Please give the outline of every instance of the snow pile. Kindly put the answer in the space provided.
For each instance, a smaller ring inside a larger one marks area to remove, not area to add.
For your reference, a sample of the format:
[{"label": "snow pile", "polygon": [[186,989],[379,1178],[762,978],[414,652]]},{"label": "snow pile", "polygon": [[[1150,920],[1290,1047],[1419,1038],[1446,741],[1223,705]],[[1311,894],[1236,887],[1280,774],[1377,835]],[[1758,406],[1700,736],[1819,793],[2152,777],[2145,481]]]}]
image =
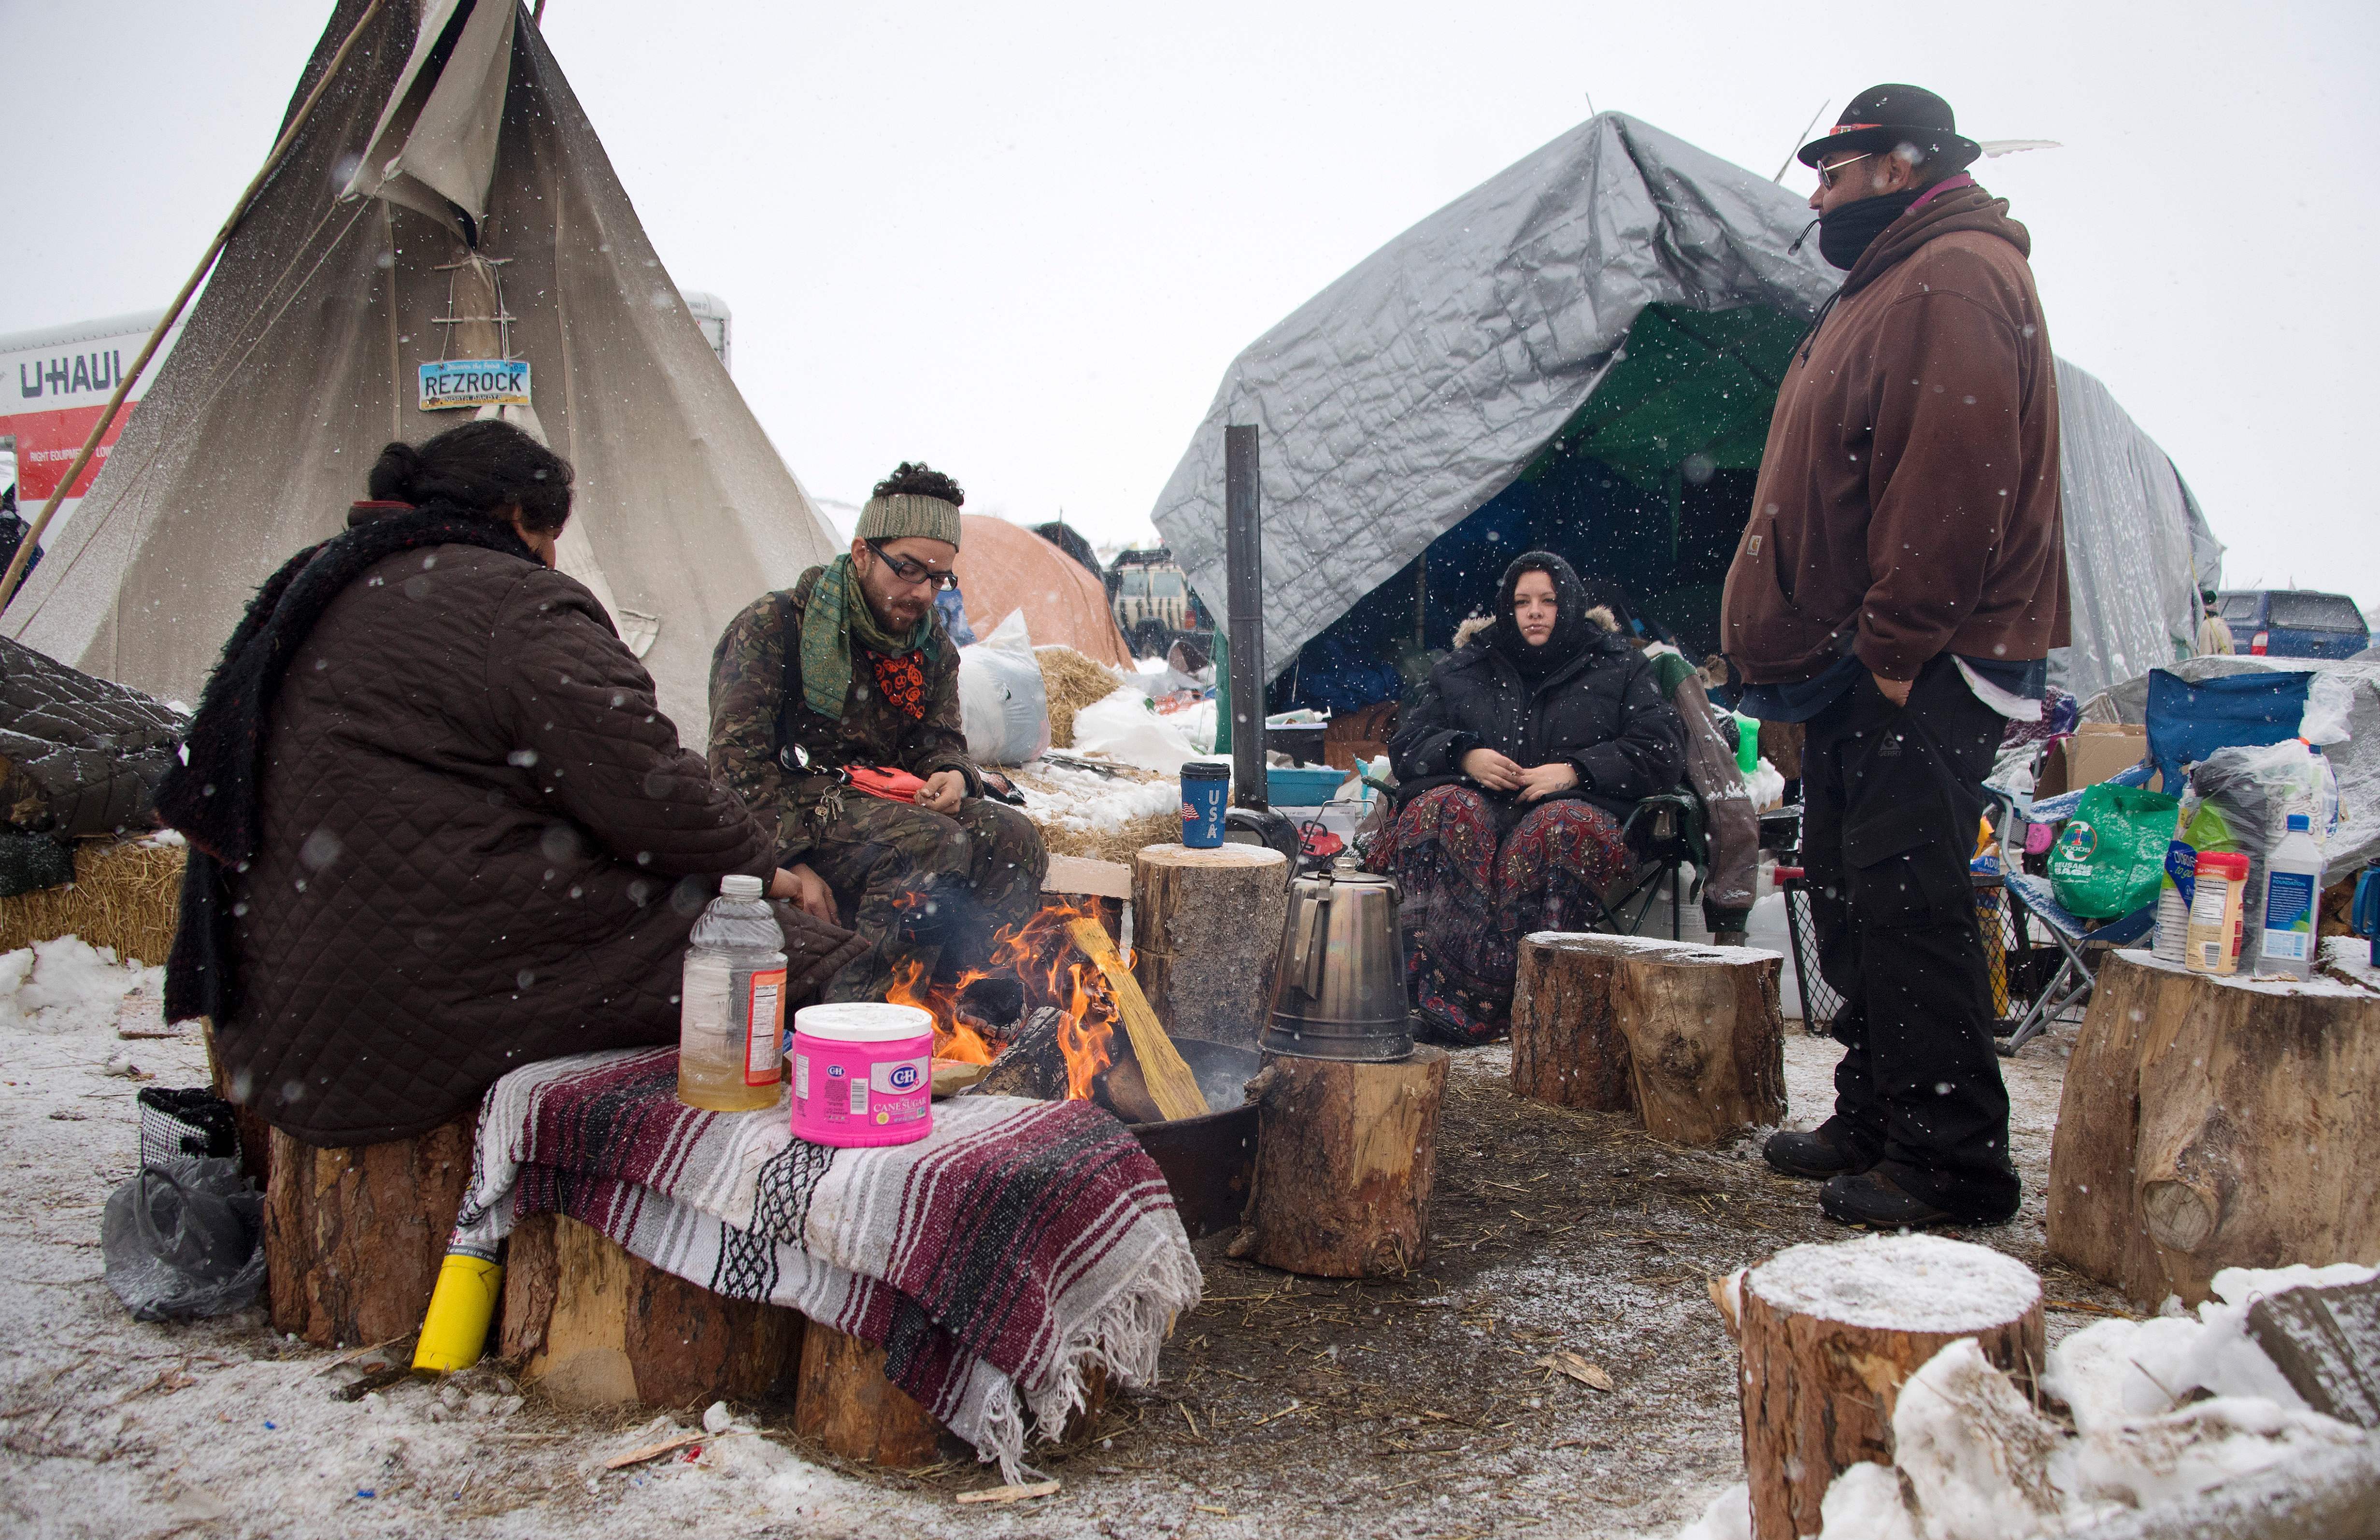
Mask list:
[{"label": "snow pile", "polygon": [[1111,775],[1044,759],[1021,768],[1010,777],[1026,802],[1026,810],[1036,824],[1084,832],[1112,832],[1137,819],[1177,810],[1181,800],[1177,782],[1147,778],[1125,771]]},{"label": "snow pile", "polygon": [[[2031,1540],[2079,1532],[2129,1510],[2170,1508],[2301,1453],[2356,1446],[2368,1437],[2362,1430],[2310,1410],[2244,1329],[2248,1309],[2256,1298],[2293,1288],[2362,1281],[2380,1269],[2340,1266],[2218,1272],[2197,1316],[2097,1322],[2050,1348],[2040,1387],[2070,1409],[2073,1431],[2038,1411],[2023,1392],[1985,1358],[1973,1337],[1950,1342],[1901,1387],[1893,1417],[1894,1465],[1857,1463],[1836,1477],[1822,1504],[1824,1532],[1876,1540]],[[1749,1540],[1748,1487],[1726,1489],[1676,1540]],[[1774,1299],[1771,1263],[1751,1276],[1762,1297]],[[1798,1252],[1841,1252],[1849,1247],[1796,1247]]]},{"label": "snow pile", "polygon": [[2022,1263],[1989,1248],[1928,1234],[1874,1235],[1842,1243],[1814,1243],[1789,1247],[1751,1272],[1750,1286],[1761,1299],[1777,1309],[1858,1327],[1919,1332],[1977,1331],[2010,1321],[2031,1308],[2040,1292],[2037,1278]]},{"label": "snow pile", "polygon": [[119,962],[113,949],[95,949],[70,934],[0,955],[0,1027],[18,1027],[43,1034],[79,1033],[115,1025],[124,997],[136,991],[152,996],[162,996],[164,968]]}]

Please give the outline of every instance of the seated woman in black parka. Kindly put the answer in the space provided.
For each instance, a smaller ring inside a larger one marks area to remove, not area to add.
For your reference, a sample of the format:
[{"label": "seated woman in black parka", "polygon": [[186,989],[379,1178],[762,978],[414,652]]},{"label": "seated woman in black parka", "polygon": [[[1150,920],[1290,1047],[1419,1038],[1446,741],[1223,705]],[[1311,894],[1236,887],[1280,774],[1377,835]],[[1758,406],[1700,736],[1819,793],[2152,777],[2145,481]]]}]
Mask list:
[{"label": "seated woman in black parka", "polygon": [[1397,817],[1369,850],[1368,867],[1399,879],[1410,987],[1423,1033],[1454,1044],[1488,1041],[1507,1032],[1520,940],[1533,931],[1585,928],[1603,893],[1633,866],[1621,825],[1634,802],[1678,786],[1685,763],[1685,729],[1643,656],[1588,608],[1580,580],[1561,556],[1532,551],[1505,569],[1494,618],[1465,623],[1453,651],[1403,704],[1390,752],[1399,783]]}]

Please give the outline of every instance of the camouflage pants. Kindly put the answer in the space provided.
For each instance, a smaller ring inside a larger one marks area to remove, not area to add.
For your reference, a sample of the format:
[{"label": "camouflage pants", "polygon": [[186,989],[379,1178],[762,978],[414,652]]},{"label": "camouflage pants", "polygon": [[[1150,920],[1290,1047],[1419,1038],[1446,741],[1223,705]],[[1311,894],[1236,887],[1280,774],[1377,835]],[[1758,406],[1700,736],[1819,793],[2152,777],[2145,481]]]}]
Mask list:
[{"label": "camouflage pants", "polygon": [[838,813],[813,828],[812,847],[803,859],[833,891],[845,924],[868,943],[868,951],[845,966],[820,992],[821,1000],[882,1000],[898,964],[914,962],[930,978],[941,963],[961,967],[980,964],[991,931],[1026,919],[1038,909],[1048,858],[1038,831],[1019,810],[988,799],[966,799],[954,816],[937,815],[905,803],[846,794]]}]

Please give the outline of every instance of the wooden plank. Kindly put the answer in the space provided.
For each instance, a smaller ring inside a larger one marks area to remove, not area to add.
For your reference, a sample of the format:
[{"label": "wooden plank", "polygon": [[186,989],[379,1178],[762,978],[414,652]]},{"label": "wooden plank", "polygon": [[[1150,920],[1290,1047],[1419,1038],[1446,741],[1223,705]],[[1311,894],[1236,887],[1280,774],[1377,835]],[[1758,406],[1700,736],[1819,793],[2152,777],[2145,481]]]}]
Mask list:
[{"label": "wooden plank", "polygon": [[1124,863],[1074,856],[1051,855],[1042,886],[1043,891],[1062,894],[1087,894],[1126,901],[1132,897],[1133,868]]},{"label": "wooden plank", "polygon": [[2354,1283],[2295,1288],[2255,1300],[2248,1312],[2247,1329],[2289,1384],[2314,1411],[2365,1428],[2380,1427],[2380,1278]]}]

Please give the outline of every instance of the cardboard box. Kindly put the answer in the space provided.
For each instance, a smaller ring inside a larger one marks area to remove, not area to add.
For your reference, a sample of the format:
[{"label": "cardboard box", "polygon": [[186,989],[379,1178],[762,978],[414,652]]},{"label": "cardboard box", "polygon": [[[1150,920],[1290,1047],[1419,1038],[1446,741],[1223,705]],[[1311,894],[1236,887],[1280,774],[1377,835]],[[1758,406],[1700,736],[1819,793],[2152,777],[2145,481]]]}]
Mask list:
[{"label": "cardboard box", "polygon": [[2147,758],[2145,729],[2140,726],[2084,722],[2049,756],[2033,794],[2037,801],[2102,782]]}]

